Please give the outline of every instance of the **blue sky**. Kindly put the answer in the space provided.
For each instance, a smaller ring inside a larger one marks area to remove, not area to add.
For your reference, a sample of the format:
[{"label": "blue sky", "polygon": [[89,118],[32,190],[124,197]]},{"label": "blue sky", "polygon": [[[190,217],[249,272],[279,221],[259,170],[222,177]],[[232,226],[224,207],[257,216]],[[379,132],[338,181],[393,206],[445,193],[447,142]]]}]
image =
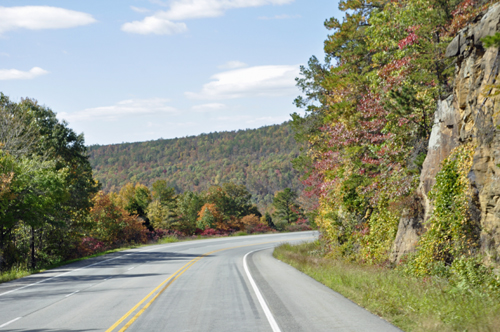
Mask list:
[{"label": "blue sky", "polygon": [[0,4],[0,90],[16,102],[25,97],[34,98],[57,113],[60,119],[65,119],[75,131],[84,133],[87,144],[106,144],[188,136],[217,131],[255,128],[288,120],[290,114],[296,111],[292,101],[299,93],[295,85],[299,65],[306,64],[311,55],[323,58],[323,43],[328,33],[322,23],[331,16],[340,17],[338,1],[314,0],[97,0],[52,1],[2,0]]}]

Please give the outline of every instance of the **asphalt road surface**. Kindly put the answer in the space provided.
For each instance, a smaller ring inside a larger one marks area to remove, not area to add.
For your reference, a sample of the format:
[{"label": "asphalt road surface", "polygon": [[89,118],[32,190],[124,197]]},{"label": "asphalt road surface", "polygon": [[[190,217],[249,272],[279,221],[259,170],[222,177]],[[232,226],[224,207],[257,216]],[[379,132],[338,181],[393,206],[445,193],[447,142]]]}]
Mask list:
[{"label": "asphalt road surface", "polygon": [[314,232],[302,232],[212,239],[159,245],[124,251],[76,263],[0,285],[0,331],[176,331],[270,331],[400,331],[392,325],[365,310],[302,273],[272,257],[272,247],[284,242],[296,243],[313,240],[318,234]]}]

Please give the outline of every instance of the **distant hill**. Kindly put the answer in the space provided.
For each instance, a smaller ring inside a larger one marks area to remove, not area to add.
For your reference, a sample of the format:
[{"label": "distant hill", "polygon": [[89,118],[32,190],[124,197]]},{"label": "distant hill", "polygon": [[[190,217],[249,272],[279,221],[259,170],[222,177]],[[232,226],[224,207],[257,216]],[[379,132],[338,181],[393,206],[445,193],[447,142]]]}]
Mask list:
[{"label": "distant hill", "polygon": [[292,131],[288,123],[279,125],[268,126],[257,129],[226,132],[219,132],[190,137],[142,142],[110,145],[94,145],[89,147],[90,161],[94,171],[94,175],[103,185],[104,191],[115,191],[128,182],[138,182],[150,186],[156,179],[164,179],[179,192],[204,190],[215,184],[221,184],[225,182],[232,182],[245,185],[253,195],[254,201],[262,210],[272,202],[274,192],[289,187],[297,190],[302,189],[298,173],[293,169],[290,161],[299,155],[299,147],[293,137]]}]

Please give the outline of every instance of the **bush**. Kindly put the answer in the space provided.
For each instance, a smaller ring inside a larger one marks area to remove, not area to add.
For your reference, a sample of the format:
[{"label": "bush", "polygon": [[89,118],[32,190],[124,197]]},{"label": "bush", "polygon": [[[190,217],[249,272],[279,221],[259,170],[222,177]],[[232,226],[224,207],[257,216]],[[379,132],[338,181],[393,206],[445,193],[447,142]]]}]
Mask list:
[{"label": "bush", "polygon": [[262,233],[275,232],[275,230],[271,228],[267,225],[262,223],[258,223],[260,224],[249,226],[247,226],[246,229],[248,234],[258,233]]},{"label": "bush", "polygon": [[85,237],[85,239],[84,237],[79,245],[78,244],[77,251],[79,256],[82,257],[93,255],[104,251],[108,249],[107,248],[103,242],[96,239],[92,237]]},{"label": "bush", "polygon": [[285,230],[291,232],[305,231],[312,230],[312,229],[308,224],[302,223],[295,223],[297,224],[292,224],[285,227]]}]

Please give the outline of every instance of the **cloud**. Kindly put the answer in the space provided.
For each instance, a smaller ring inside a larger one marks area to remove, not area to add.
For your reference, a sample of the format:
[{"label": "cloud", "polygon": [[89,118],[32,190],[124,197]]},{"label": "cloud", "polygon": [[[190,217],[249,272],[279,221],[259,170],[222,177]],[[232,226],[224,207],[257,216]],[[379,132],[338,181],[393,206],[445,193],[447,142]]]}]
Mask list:
[{"label": "cloud", "polygon": [[154,16],[150,16],[141,21],[135,21],[123,24],[121,29],[126,32],[140,34],[146,34],[169,35],[181,33],[187,31],[187,27],[185,23],[177,23],[170,21],[161,19]]},{"label": "cloud", "polygon": [[225,104],[219,103],[207,103],[209,104],[196,105],[192,107],[193,110],[203,112],[223,109],[227,107]]},{"label": "cloud", "polygon": [[39,67],[33,67],[31,70],[27,71],[22,71],[14,69],[0,69],[0,80],[5,80],[28,79],[32,79],[38,76],[40,76],[49,73],[49,72]]},{"label": "cloud", "polygon": [[133,6],[130,6],[131,9],[136,12],[141,13],[147,13],[151,11],[152,10],[150,10],[146,8],[141,8]]},{"label": "cloud", "polygon": [[263,17],[258,17],[259,20],[275,20],[292,19],[301,18],[301,15],[295,15],[281,14],[283,15],[278,15],[271,17],[261,16]]},{"label": "cloud", "polygon": [[89,14],[56,7],[42,6],[24,6],[20,7],[0,7],[0,34],[9,31],[19,29],[39,30],[44,29],[59,29],[75,27],[94,23],[97,21]]},{"label": "cloud", "polygon": [[[231,1],[225,0],[173,0],[170,4],[170,9],[163,11],[158,11],[151,16],[149,16],[140,21],[129,22],[122,25],[122,30],[130,33],[149,34],[165,34],[180,33],[186,31],[188,27],[183,23],[174,23],[177,21],[200,18],[217,17],[222,16],[227,10],[239,8],[257,7],[267,5],[284,5],[292,2],[295,0],[235,0]],[[152,0],[156,4],[167,6],[164,2]],[[166,26],[171,27],[176,26],[178,29],[165,29]]]},{"label": "cloud", "polygon": [[142,116],[166,113],[172,113],[177,112],[175,108],[165,105],[170,100],[161,98],[154,98],[152,99],[134,99],[121,101],[114,105],[91,108],[71,113],[67,113],[63,112],[58,114],[58,118],[67,120],[68,121],[90,121],[101,120],[114,121],[122,118],[138,116]]},{"label": "cloud", "polygon": [[247,67],[249,66],[245,63],[238,61],[230,61],[222,65],[218,66],[218,68],[223,69],[235,69],[240,68]]},{"label": "cloud", "polygon": [[224,72],[216,74],[211,77],[214,80],[204,85],[200,93],[186,92],[185,94],[188,98],[199,99],[216,99],[214,100],[248,97],[269,97],[289,95],[297,93],[295,78],[299,76],[300,72],[299,65],[290,66],[290,65],[271,65],[267,66],[258,66]]},{"label": "cloud", "polygon": [[0,52],[0,56],[2,56],[9,57],[11,55],[8,53],[4,52]]}]

